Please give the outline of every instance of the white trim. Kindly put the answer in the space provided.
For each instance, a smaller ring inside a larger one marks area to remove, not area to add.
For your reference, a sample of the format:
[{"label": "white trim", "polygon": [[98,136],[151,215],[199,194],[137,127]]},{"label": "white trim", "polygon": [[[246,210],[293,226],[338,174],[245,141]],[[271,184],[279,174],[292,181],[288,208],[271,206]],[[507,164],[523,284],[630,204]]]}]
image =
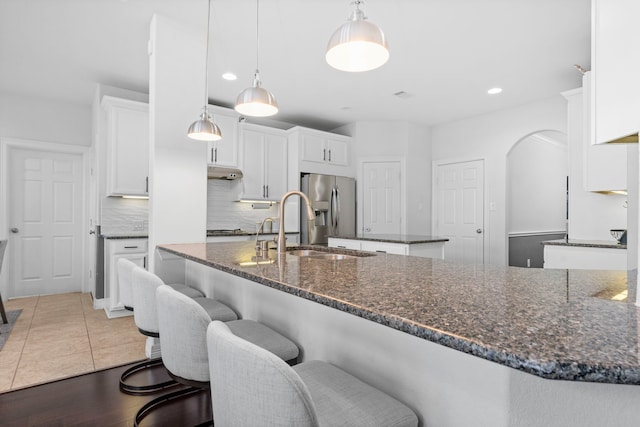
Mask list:
[{"label": "white trim", "polygon": [[[10,150],[17,149],[78,155],[81,157],[82,171],[82,212],[81,217],[82,227],[81,232],[83,236],[81,249],[82,257],[81,272],[82,276],[81,288],[82,292],[93,291],[87,282],[87,270],[89,265],[87,257],[89,240],[88,211],[87,202],[89,198],[89,189],[90,159],[91,147],[27,139],[7,137],[0,137],[0,239],[8,238],[9,225],[8,220],[9,216],[8,183],[10,178],[8,174],[9,167],[8,163]],[[7,294],[6,282],[0,281],[0,292],[5,293],[6,297],[13,297],[13,292]],[[11,265],[10,253],[5,255],[4,265]],[[10,269],[5,267],[3,270],[11,272],[4,275],[11,282],[12,277],[7,276],[12,273]]]},{"label": "white trim", "polygon": [[363,181],[364,183],[363,171],[365,163],[399,163],[400,165],[401,176],[400,207],[401,234],[406,234],[407,219],[406,216],[406,202],[407,198],[406,193],[407,186],[406,181],[407,177],[406,168],[406,157],[369,157],[367,158],[358,158],[358,164],[356,184],[357,212],[357,234],[362,233],[363,221],[363,208],[364,204],[363,199]]}]

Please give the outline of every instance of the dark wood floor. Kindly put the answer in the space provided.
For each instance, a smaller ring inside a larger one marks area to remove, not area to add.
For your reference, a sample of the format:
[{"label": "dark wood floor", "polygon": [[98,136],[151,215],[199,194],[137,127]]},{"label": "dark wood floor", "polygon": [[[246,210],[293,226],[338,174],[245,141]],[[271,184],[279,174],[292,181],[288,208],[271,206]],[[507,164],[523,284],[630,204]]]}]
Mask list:
[{"label": "dark wood floor", "polygon": [[[44,426],[48,427],[77,426],[132,426],[136,411],[148,401],[175,388],[145,396],[130,396],[119,391],[119,379],[121,374],[129,365],[119,367],[19,390],[11,391],[0,395],[0,426]],[[203,392],[185,399],[173,401],[151,413],[142,421],[141,426],[187,426],[196,425],[212,417],[210,402],[207,393]],[[167,378],[165,368],[157,368],[152,372],[132,378],[132,382],[141,383],[148,381],[155,381]]]}]

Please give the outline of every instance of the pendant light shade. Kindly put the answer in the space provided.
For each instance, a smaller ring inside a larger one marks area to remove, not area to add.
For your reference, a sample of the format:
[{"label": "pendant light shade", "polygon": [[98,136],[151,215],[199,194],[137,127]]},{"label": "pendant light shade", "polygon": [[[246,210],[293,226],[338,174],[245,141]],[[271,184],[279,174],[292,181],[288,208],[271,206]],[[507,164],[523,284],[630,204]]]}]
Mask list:
[{"label": "pendant light shade", "polygon": [[213,121],[208,111],[208,66],[209,44],[211,5],[212,0],[208,0],[207,36],[206,41],[205,68],[204,107],[199,119],[194,122],[189,126],[187,135],[190,138],[201,141],[214,141],[222,139],[222,134],[220,129]]},{"label": "pendant light shade", "polygon": [[241,114],[248,116],[259,117],[265,117],[275,115],[278,111],[278,106],[274,95],[269,91],[261,86],[261,82],[259,74],[258,64],[259,58],[259,0],[256,0],[256,69],[252,86],[243,90],[238,96],[236,101],[235,110]]},{"label": "pendant light shade", "polygon": [[258,117],[264,117],[273,115],[278,112],[278,108],[276,100],[273,94],[269,91],[261,87],[261,83],[257,69],[253,81],[253,86],[245,89],[238,95],[236,102],[235,110],[244,115]]},{"label": "pendant light shade", "polygon": [[378,26],[368,21],[360,7],[362,1],[356,0],[355,4],[356,8],[349,17],[347,22],[337,29],[331,37],[328,44],[325,58],[328,64],[341,71],[360,72],[372,70],[381,66],[389,60],[389,52],[387,42],[383,32]]},{"label": "pendant light shade", "polygon": [[201,114],[200,119],[192,123],[189,127],[188,132],[188,136],[193,139],[201,141],[214,141],[222,139],[222,134],[220,128],[213,122],[205,107],[205,111]]}]

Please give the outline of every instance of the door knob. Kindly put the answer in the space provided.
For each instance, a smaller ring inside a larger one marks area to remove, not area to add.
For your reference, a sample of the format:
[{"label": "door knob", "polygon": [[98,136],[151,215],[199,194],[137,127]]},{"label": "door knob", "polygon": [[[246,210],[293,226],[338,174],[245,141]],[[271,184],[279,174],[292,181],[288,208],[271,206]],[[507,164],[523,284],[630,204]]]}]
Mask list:
[{"label": "door knob", "polygon": [[19,229],[14,227],[9,230],[13,233],[18,233],[19,231]]},{"label": "door knob", "polygon": [[367,227],[363,230],[366,232],[371,232],[371,228],[369,227]]},{"label": "door knob", "polygon": [[482,229],[478,228],[476,231],[476,233],[481,234],[482,233]]},{"label": "door knob", "polygon": [[91,235],[95,234],[95,230],[90,230],[89,233]]}]

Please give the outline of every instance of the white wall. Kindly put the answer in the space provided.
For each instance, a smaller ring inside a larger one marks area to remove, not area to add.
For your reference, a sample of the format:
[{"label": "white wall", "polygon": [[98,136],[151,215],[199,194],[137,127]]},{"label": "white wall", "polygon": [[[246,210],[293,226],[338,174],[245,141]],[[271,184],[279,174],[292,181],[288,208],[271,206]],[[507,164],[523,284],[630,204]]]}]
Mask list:
[{"label": "white wall", "polygon": [[566,231],[566,182],[568,174],[568,152],[566,142],[566,135],[562,134],[553,135],[537,137],[541,134],[534,134],[522,140],[509,152],[507,165],[508,173],[507,187],[508,191],[508,233],[517,233],[548,232]]},{"label": "white wall", "polygon": [[[395,122],[377,121],[375,122],[358,122],[335,131],[353,136],[352,151],[352,164],[355,176],[362,177],[358,169],[363,160],[387,158],[404,160],[406,169],[404,173],[405,196],[403,200],[404,219],[406,223],[405,229],[407,234],[431,235],[431,145],[429,128],[408,122]],[[362,219],[362,197],[358,194],[358,218]]]},{"label": "white wall", "polygon": [[0,93],[0,136],[76,145],[91,146],[91,106],[66,103],[42,98],[21,96],[4,93]]},{"label": "white wall", "polygon": [[[150,57],[150,155],[149,242],[150,254],[154,254],[156,245],[162,243],[189,243],[204,242],[206,238],[207,200],[207,143],[187,138],[187,128],[200,114],[204,99],[205,31],[198,32],[166,17],[154,15],[151,25],[151,38],[153,53]],[[155,271],[155,258],[150,256],[150,270]],[[203,3],[203,13],[207,5]],[[203,23],[207,20],[205,12]]]},{"label": "white wall", "polygon": [[570,239],[604,240],[615,242],[609,230],[618,228],[623,229],[627,228],[627,209],[624,207],[626,196],[621,195],[603,194],[584,191],[584,163],[583,158],[584,146],[587,142],[584,138],[584,123],[583,94],[581,89],[563,93],[568,101],[568,140],[570,157],[569,214],[569,221],[568,234]]},{"label": "white wall", "polygon": [[[507,265],[506,180],[506,164],[507,154],[514,144],[526,136],[539,131],[552,130],[567,133],[567,116],[566,101],[559,95],[555,97],[511,109],[435,126],[431,130],[432,157],[433,161],[461,161],[481,158],[485,159],[485,262],[489,264]],[[491,212],[486,207],[495,202],[496,210]]]}]

